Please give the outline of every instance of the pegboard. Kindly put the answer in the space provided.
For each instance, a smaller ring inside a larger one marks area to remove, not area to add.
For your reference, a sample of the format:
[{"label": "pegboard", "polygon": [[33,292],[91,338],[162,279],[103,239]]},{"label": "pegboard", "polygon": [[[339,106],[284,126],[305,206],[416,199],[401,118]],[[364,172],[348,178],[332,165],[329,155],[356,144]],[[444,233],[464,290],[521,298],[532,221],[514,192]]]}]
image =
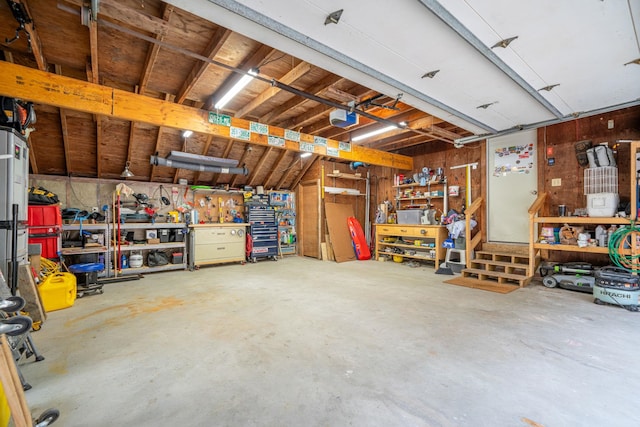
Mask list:
[{"label": "pegboard", "polygon": [[202,224],[215,223],[222,223],[233,222],[233,218],[241,218],[244,222],[244,197],[243,193],[237,192],[213,191],[200,190],[194,191],[193,198],[193,207],[198,213],[198,222]]}]

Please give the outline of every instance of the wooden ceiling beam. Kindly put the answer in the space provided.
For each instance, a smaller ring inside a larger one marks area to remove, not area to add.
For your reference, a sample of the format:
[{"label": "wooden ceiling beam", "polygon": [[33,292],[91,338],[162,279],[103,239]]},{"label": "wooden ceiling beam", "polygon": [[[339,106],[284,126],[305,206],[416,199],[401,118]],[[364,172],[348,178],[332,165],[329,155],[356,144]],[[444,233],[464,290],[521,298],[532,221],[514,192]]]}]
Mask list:
[{"label": "wooden ceiling beam", "polygon": [[[197,132],[236,140],[240,142],[266,146],[270,146],[268,136],[253,132],[237,134],[231,132],[231,128],[250,130],[250,121],[231,117],[231,127],[208,122],[210,112],[125,91],[94,84],[9,63],[0,60],[0,94],[40,103],[87,112],[130,121],[136,121],[179,129],[190,129]],[[385,166],[406,170],[414,168],[412,158],[371,149],[353,144],[347,150],[340,150],[340,142],[328,138],[326,147],[315,145],[314,152],[345,161],[360,161],[374,165]],[[269,135],[282,138],[285,149],[296,151],[307,151],[301,149],[300,142],[309,144],[314,142],[313,135],[301,133],[299,142],[284,139],[285,130],[276,126],[269,126]],[[328,149],[335,150],[335,154],[328,154]]]},{"label": "wooden ceiling beam", "polygon": [[280,165],[282,161],[288,152],[287,150],[279,150],[280,152],[274,164],[263,181],[263,185],[265,188],[269,188],[268,185],[269,182]]},{"label": "wooden ceiling beam", "polygon": [[[255,109],[279,93],[281,89],[277,87],[271,86],[261,93],[233,115],[237,118],[242,118]],[[284,84],[290,85],[310,71],[312,67],[308,62],[302,62],[295,67],[279,79],[277,80]]]},{"label": "wooden ceiling beam", "polygon": [[[152,42],[148,49],[139,86],[140,86],[140,94],[146,94],[147,89],[151,74],[161,48],[160,44]],[[168,22],[174,11],[174,6],[167,4],[166,3],[163,10],[162,21]],[[165,37],[165,33],[155,34],[155,38],[159,41],[163,41]]]},{"label": "wooden ceiling beam", "polygon": [[[294,96],[293,98],[273,109],[270,112],[259,118],[260,123],[270,123],[284,113],[297,107],[306,102],[310,102],[309,99],[297,96]],[[334,74],[328,74],[326,77],[307,88],[306,92],[319,96],[325,89],[344,80],[345,79]]]},{"label": "wooden ceiling beam", "polygon": [[[206,62],[197,62],[190,71],[182,86],[176,95],[176,103],[183,103],[193,88],[202,78],[210,64]],[[217,54],[228,39],[232,34],[233,32],[220,26],[215,32],[204,51],[202,55],[210,59],[214,59]]]},{"label": "wooden ceiling beam", "polygon": [[270,154],[274,149],[273,147],[267,147],[264,151],[261,157],[251,172],[247,180],[247,185],[253,186],[258,175],[264,165],[266,160]]}]

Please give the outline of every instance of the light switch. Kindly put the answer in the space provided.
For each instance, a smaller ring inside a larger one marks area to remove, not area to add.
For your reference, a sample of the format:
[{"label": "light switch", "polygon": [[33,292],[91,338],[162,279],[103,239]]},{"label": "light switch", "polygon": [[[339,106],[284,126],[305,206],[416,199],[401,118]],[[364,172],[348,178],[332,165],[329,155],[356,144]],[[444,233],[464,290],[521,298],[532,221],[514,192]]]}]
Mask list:
[{"label": "light switch", "polygon": [[552,187],[556,187],[561,186],[561,178],[555,178],[557,179],[552,179],[551,184]]}]

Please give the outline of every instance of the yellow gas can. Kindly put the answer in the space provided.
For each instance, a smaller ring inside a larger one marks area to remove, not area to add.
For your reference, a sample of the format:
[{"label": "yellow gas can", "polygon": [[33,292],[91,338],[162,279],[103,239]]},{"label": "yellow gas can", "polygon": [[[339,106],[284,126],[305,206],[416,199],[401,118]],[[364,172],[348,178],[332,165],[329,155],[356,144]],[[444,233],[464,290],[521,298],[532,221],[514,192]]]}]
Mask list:
[{"label": "yellow gas can", "polygon": [[76,299],[77,291],[76,275],[70,273],[62,272],[52,274],[45,279],[38,287],[38,292],[42,301],[43,307],[46,312],[64,309],[73,306]]}]

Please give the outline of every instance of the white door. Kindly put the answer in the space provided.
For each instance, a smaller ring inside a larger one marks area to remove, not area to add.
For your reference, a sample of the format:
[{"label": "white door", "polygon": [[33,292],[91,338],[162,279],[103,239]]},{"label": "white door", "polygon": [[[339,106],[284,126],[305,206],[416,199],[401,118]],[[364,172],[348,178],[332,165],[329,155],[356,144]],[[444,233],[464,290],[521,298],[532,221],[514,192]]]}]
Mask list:
[{"label": "white door", "polygon": [[529,237],[528,209],[537,197],[537,169],[536,148],[537,134],[536,130],[531,130],[489,139],[487,143],[487,156],[488,190],[487,205],[488,241],[493,242],[528,243]]}]

